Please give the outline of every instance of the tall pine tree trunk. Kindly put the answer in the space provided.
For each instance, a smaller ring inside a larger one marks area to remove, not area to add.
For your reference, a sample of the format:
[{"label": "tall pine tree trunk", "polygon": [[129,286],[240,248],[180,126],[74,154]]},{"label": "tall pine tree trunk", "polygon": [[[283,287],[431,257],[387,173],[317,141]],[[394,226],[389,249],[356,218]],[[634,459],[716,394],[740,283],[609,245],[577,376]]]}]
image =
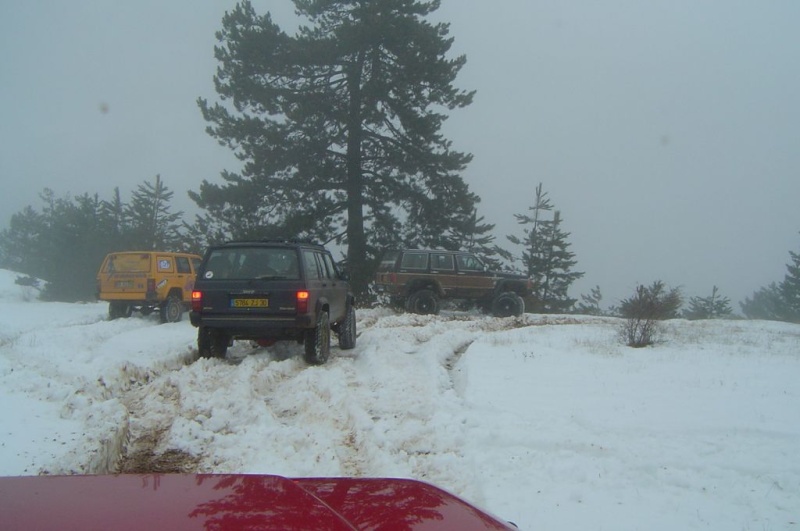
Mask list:
[{"label": "tall pine tree trunk", "polygon": [[366,236],[364,230],[364,216],[363,181],[361,147],[362,140],[361,93],[361,84],[364,56],[363,52],[358,54],[355,61],[351,66],[348,78],[349,93],[350,97],[348,115],[346,169],[347,177],[347,208],[348,214],[347,231],[348,249],[347,258],[354,292],[358,295],[365,293],[369,279],[368,265],[366,261]]}]

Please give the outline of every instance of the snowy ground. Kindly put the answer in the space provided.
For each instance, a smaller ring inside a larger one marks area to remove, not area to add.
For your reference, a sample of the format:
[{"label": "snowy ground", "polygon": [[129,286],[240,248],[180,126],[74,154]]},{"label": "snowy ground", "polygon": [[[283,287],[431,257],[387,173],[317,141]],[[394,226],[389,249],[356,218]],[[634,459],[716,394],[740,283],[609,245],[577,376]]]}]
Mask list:
[{"label": "snowy ground", "polygon": [[0,273],[0,475],[19,475],[114,472],[133,454],[148,456],[157,472],[160,456],[171,456],[181,471],[271,473],[289,476],[390,476],[423,479],[445,488],[526,529],[579,530],[800,530],[800,326],[765,321],[667,322],[664,343],[649,349],[630,349],[618,343],[618,320],[567,316],[532,316],[504,320],[453,312],[426,318],[375,310],[359,312],[357,349],[345,352],[335,349],[327,366],[309,368],[300,361],[298,344],[256,350],[238,342],[227,360],[195,360],[195,331],[188,322],[160,325],[156,316],[106,321],[106,304],[37,303],[34,290],[14,285],[12,272]]}]

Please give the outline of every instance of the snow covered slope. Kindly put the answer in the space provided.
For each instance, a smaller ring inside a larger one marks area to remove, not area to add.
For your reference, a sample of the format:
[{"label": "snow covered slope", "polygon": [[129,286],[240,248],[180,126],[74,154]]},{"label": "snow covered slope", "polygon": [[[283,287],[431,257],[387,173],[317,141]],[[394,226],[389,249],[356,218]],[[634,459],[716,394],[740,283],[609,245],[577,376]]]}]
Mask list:
[{"label": "snow covered slope", "polygon": [[507,320],[455,312],[433,317],[394,314],[385,310],[360,311],[358,347],[351,352],[335,349],[327,366],[308,367],[299,359],[300,345],[280,344],[264,350],[237,343],[227,360],[195,360],[195,331],[188,322],[160,325],[156,316],[106,321],[107,305],[35,302],[29,288],[13,285],[14,273],[0,273],[0,475],[104,473],[136,465],[151,471],[178,470],[282,474],[288,476],[407,476],[435,483],[527,529],[800,529],[800,326],[768,322],[734,321],[667,322],[664,343],[649,349],[629,349],[618,342],[619,320],[573,316],[533,316]]}]

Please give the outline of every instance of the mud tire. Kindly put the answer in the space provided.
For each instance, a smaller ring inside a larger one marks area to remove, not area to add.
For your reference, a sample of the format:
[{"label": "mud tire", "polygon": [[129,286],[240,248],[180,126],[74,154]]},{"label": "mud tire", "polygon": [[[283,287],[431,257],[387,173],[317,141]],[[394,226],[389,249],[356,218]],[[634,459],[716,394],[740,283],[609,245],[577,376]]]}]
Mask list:
[{"label": "mud tire", "polygon": [[492,301],[491,310],[493,316],[502,318],[506,317],[519,316],[524,313],[524,300],[517,294],[513,292],[503,292]]},{"label": "mud tire", "polygon": [[326,311],[320,310],[317,318],[316,327],[305,332],[304,339],[304,361],[310,365],[321,365],[327,362],[330,355],[330,347],[331,333],[329,316]]},{"label": "mud tire", "polygon": [[407,302],[407,310],[412,313],[423,315],[429,315],[427,314],[437,315],[440,310],[440,303],[439,298],[433,290],[427,289],[422,289],[410,295]]},{"label": "mud tire", "polygon": [[349,350],[355,348],[356,344],[356,317],[355,310],[352,304],[348,303],[345,317],[339,328],[338,334],[339,346],[342,350]]},{"label": "mud tire", "polygon": [[198,328],[198,338],[197,342],[199,358],[215,358],[224,359],[226,356],[229,340],[228,336],[222,330],[205,327]]}]

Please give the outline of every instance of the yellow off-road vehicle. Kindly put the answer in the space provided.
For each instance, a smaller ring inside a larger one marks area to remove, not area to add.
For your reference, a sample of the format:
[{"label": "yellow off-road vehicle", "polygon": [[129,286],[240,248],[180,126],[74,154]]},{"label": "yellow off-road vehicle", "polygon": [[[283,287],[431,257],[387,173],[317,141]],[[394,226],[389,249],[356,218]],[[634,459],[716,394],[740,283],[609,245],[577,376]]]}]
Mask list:
[{"label": "yellow off-road vehicle", "polygon": [[97,275],[97,299],[109,302],[109,318],[129,317],[136,310],[146,316],[158,309],[162,323],[181,321],[183,311],[189,307],[196,274],[196,270],[201,260],[200,256],[194,254],[156,251],[112,252],[106,256]]}]

